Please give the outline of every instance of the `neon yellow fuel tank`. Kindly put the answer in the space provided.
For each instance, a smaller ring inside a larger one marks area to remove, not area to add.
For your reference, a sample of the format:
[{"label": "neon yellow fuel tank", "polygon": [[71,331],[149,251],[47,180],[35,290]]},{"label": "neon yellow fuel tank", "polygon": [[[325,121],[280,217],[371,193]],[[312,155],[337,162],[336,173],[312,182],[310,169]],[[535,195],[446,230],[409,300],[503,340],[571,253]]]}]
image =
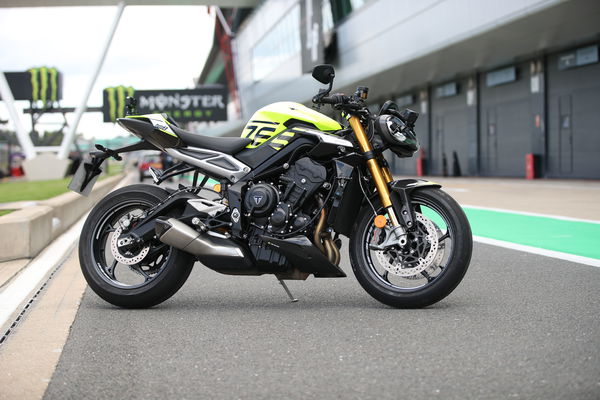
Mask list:
[{"label": "neon yellow fuel tank", "polygon": [[[287,128],[284,124],[290,120],[296,120],[309,123],[321,131],[335,131],[343,128],[337,121],[299,103],[291,102],[278,102],[266,106],[255,112],[242,131],[241,137],[253,139],[253,142],[248,145],[247,148],[255,148],[260,146],[274,137],[279,135],[283,132],[284,136],[290,132],[284,132]],[[279,149],[287,144],[289,138],[278,137],[273,139],[271,142],[274,148]],[[292,132],[287,136],[293,136]]]}]

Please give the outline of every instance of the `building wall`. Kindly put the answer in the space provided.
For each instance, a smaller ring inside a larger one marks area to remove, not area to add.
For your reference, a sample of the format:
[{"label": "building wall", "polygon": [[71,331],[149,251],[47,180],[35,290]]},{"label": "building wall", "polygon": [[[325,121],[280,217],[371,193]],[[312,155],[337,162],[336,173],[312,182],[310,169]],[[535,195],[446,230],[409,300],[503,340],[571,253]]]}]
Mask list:
[{"label": "building wall", "polygon": [[[302,75],[301,66],[300,50],[298,46],[300,40],[299,33],[299,0],[264,1],[244,23],[236,35],[235,46],[237,55],[235,64],[236,68],[236,77],[242,103],[242,110],[244,117],[249,118],[261,105],[260,98],[278,89],[282,82],[287,82],[295,79]],[[257,46],[268,40],[272,45],[271,56],[275,58],[271,63],[272,69],[259,74],[256,70],[258,60],[254,57]],[[289,54],[289,48],[297,50],[289,56],[282,59],[275,57],[282,52]],[[291,37],[294,32],[297,32],[296,37]],[[256,79],[257,75],[261,79]]]},{"label": "building wall", "polygon": [[[494,1],[462,0],[370,0],[336,25],[337,46],[335,91],[351,93],[358,84],[370,87],[370,102],[374,105],[411,94],[414,102],[406,106],[422,113],[416,126],[429,174],[525,177],[525,154],[533,153],[541,160],[537,172],[543,177],[600,178],[600,168],[595,155],[600,148],[600,114],[596,111],[600,102],[600,66],[597,62],[571,69],[558,69],[559,61],[563,55],[582,46],[597,45],[600,34],[600,2],[589,0],[516,0]],[[270,73],[256,74],[255,48],[273,32],[281,32],[277,25],[287,16],[287,23],[296,23],[288,17],[301,5],[301,0],[266,0],[246,21],[236,35],[236,67],[244,120],[257,109],[274,101],[291,100],[308,104],[321,85],[302,71],[302,55],[296,44],[291,54],[288,47],[285,59],[279,58]],[[515,79],[496,85],[488,85],[488,74],[506,68],[515,68]],[[416,174],[416,159],[396,159],[390,163],[396,174]],[[445,97],[436,96],[437,87],[456,81],[457,94]]]},{"label": "building wall", "polygon": [[[524,17],[561,2],[557,0],[512,0],[492,1],[470,0],[419,0],[380,0],[372,1],[355,13],[339,26],[338,32],[340,76],[344,76],[344,82],[363,78],[419,58],[460,42],[469,37],[477,36],[493,28]],[[441,59],[432,64],[433,68],[422,75],[423,79],[444,78],[445,73],[450,74],[461,71],[462,67],[455,68],[453,64],[460,64],[460,60]],[[503,61],[493,53],[502,53],[502,49],[490,49],[480,54],[486,58],[474,62],[491,64]],[[398,78],[388,83],[391,90],[399,90],[406,86],[406,79]],[[413,73],[405,75],[409,78]]]}]

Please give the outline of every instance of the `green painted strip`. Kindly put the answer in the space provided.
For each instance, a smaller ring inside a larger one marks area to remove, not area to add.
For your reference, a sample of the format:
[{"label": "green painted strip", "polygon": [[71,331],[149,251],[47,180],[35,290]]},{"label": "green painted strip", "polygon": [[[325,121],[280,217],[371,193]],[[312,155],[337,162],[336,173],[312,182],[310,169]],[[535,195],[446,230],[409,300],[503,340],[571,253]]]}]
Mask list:
[{"label": "green painted strip", "polygon": [[473,235],[515,243],[539,248],[567,253],[591,258],[600,259],[600,224],[556,219],[548,217],[522,215],[505,212],[466,208],[465,212],[471,224]]}]

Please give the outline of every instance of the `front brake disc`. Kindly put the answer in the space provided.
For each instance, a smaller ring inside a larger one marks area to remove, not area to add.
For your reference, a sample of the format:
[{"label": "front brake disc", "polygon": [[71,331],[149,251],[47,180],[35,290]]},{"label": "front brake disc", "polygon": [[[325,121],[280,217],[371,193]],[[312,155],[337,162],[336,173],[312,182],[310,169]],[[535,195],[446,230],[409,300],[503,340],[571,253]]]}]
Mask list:
[{"label": "front brake disc", "polygon": [[[389,250],[379,250],[375,251],[376,258],[380,264],[384,269],[392,274],[409,279],[418,279],[423,271],[429,273],[435,271],[444,254],[444,245],[440,246],[438,239],[438,229],[434,223],[419,213],[415,213],[417,222],[418,233],[412,241],[416,246],[409,251],[411,255],[404,255],[397,248],[392,255]],[[415,261],[407,262],[408,257]],[[407,246],[412,245],[410,240]]]}]

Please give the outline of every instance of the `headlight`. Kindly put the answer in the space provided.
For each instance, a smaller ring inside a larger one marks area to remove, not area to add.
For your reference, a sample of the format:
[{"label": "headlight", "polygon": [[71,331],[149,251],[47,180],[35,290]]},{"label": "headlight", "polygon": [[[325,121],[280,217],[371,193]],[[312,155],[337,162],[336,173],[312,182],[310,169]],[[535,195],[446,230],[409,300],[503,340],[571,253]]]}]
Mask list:
[{"label": "headlight", "polygon": [[402,157],[410,157],[419,147],[418,141],[414,132],[400,117],[394,115],[386,114],[378,116],[375,122],[375,130],[394,153]]}]

